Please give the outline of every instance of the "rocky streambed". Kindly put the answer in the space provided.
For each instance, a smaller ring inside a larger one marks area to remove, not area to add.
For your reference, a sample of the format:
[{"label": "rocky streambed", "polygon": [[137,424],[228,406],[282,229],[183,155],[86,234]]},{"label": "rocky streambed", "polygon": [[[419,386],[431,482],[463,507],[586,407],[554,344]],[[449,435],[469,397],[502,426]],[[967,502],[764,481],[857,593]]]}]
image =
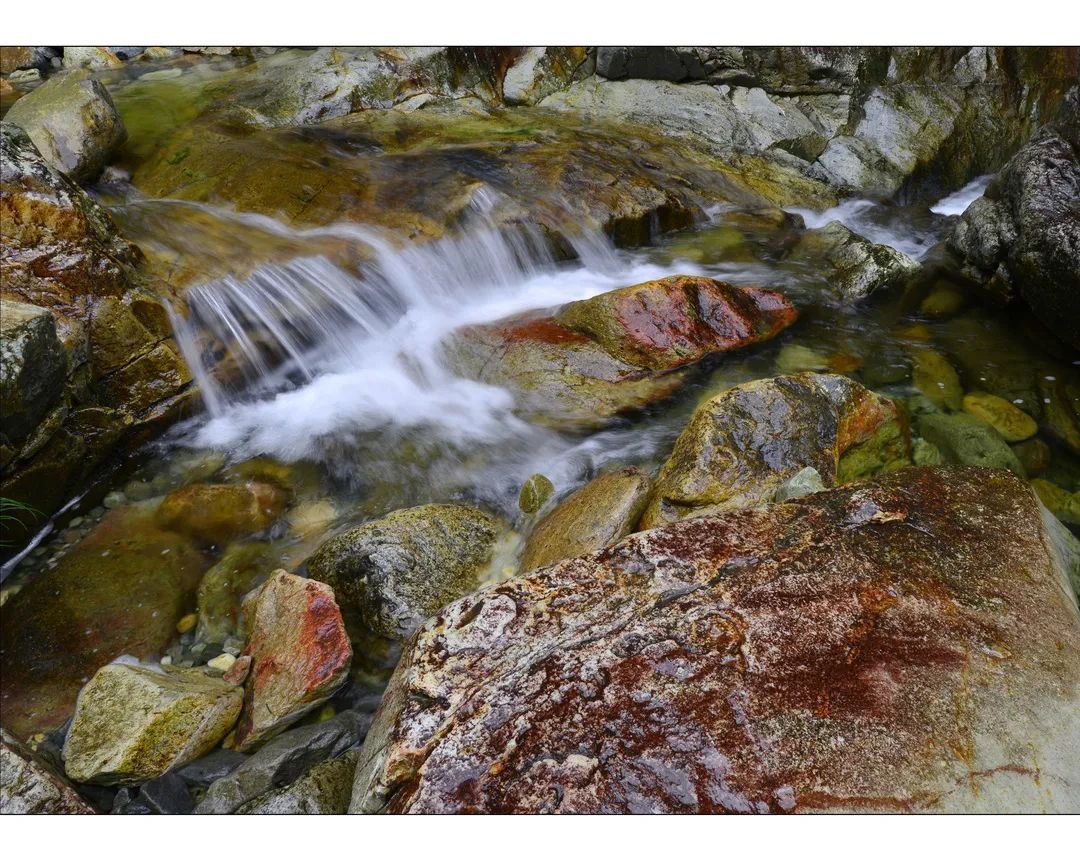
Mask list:
[{"label": "rocky streambed", "polygon": [[3,812],[222,813],[469,812],[1068,812],[1080,808],[1080,437],[1078,53],[1072,49],[2,49],[2,151],[2,570],[0,714]]}]

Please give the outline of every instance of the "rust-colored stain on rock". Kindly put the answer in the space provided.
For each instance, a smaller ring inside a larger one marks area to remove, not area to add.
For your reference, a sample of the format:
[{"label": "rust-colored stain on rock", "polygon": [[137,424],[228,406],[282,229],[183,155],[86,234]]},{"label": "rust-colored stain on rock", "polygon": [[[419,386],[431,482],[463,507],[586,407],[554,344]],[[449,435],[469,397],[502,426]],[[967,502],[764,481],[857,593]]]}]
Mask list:
[{"label": "rust-colored stain on rock", "polygon": [[1005,471],[914,468],[781,504],[688,520],[627,538],[609,549],[519,576],[452,603],[420,630],[404,656],[362,755],[353,809],[398,812],[732,812],[962,810],[1070,810],[1080,804],[1077,709],[1080,683],[1080,621],[1030,488]]}]

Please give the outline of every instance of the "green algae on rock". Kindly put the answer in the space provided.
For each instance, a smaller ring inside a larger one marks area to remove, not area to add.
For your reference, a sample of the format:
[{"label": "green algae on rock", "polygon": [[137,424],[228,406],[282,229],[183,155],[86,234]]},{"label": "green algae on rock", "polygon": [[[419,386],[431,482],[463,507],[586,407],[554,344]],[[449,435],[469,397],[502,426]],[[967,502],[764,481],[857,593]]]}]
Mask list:
[{"label": "green algae on rock", "polygon": [[70,715],[81,686],[97,669],[122,653],[148,659],[164,648],[175,635],[175,624],[191,607],[196,585],[207,563],[199,552],[181,535],[159,529],[145,506],[112,510],[94,530],[50,568],[37,574],[0,608],[0,661],[2,665],[0,715],[4,727],[21,737],[55,728]]},{"label": "green algae on rock", "polygon": [[962,406],[964,411],[991,425],[1007,442],[1012,443],[1023,441],[1035,435],[1038,430],[1038,425],[1035,420],[1008,401],[991,394],[972,392],[963,397]]},{"label": "green algae on rock", "polygon": [[1033,812],[1070,812],[1080,806],[1080,778],[1075,757],[1080,735],[1080,616],[1065,570],[1080,563],[1062,560],[1030,486],[1009,473],[978,469],[911,469],[775,505],[688,520],[628,537],[613,547],[495,584],[449,605],[420,629],[403,657],[360,755],[351,811],[400,813]]},{"label": "green algae on rock", "polygon": [[1015,454],[994,427],[974,416],[964,413],[957,414],[929,413],[919,417],[917,423],[918,432],[925,439],[937,447],[949,463],[955,464],[1006,469],[1022,477],[1027,476],[1023,466]]},{"label": "green algae on rock", "polygon": [[235,723],[241,710],[242,690],[201,670],[146,668],[120,661],[102,667],[80,692],[72,722],[64,744],[65,771],[71,779],[103,785],[136,783],[156,778],[203,755],[222,740]]},{"label": "green algae on rock", "polygon": [[551,480],[542,474],[533,474],[523,485],[519,494],[519,509],[526,514],[535,514],[541,509],[554,492],[554,487]]},{"label": "green algae on rock", "polygon": [[521,556],[521,570],[530,570],[606,547],[634,530],[646,505],[651,486],[650,478],[639,469],[632,467],[600,475],[560,502],[531,532]]},{"label": "green algae on rock", "polygon": [[910,464],[910,439],[894,403],[843,376],[804,373],[749,382],[722,393],[701,405],[677,440],[654,485],[653,494],[640,526],[649,528],[698,515],[770,501],[783,483],[805,467],[814,467],[827,486]]},{"label": "green algae on rock", "polygon": [[500,525],[495,519],[474,507],[458,504],[429,504],[397,511],[337,535],[325,542],[307,562],[309,575],[333,587],[341,604],[356,610],[365,624],[378,634],[395,639],[406,639],[422,621],[446,603],[476,588],[491,557]]}]

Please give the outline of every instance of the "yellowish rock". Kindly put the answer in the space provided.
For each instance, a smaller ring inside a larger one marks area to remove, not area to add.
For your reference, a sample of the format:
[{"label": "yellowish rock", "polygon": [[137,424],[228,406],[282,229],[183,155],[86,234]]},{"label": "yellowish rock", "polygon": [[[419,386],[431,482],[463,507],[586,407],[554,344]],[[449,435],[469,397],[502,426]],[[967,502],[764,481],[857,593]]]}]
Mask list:
[{"label": "yellowish rock", "polygon": [[182,634],[191,630],[198,623],[198,615],[195,613],[191,613],[180,618],[176,625],[177,631]]},{"label": "yellowish rock", "polygon": [[223,672],[227,672],[236,662],[237,658],[233,655],[229,653],[222,653],[207,662],[207,666],[213,669]]},{"label": "yellowish rock", "polygon": [[929,348],[917,348],[910,352],[913,363],[912,377],[914,386],[929,400],[938,407],[956,411],[961,409],[963,401],[963,391],[958,374],[946,358],[939,353]]},{"label": "yellowish rock", "polygon": [[919,312],[932,318],[949,318],[956,314],[965,305],[965,296],[959,289],[946,283],[939,283],[920,303]]},{"label": "yellowish rock", "polygon": [[963,410],[973,415],[994,427],[1006,441],[1013,443],[1025,440],[1035,435],[1038,430],[1038,425],[1034,419],[1007,400],[991,394],[979,392],[973,392],[964,396],[962,402]]},{"label": "yellowish rock", "polygon": [[1031,484],[1043,505],[1063,522],[1074,524],[1080,524],[1080,492],[1070,492],[1051,482],[1043,479],[1033,479]]}]

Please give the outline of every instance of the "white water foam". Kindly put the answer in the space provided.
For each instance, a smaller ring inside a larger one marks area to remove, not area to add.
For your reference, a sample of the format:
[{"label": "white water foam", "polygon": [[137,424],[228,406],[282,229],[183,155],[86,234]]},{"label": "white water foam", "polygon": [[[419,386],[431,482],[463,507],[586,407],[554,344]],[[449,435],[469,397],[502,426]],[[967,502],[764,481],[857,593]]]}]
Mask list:
[{"label": "white water foam", "polygon": [[[453,449],[497,444],[515,451],[521,464],[562,453],[579,462],[595,455],[588,446],[576,457],[570,452],[581,445],[514,417],[512,397],[507,391],[456,376],[441,364],[439,346],[453,329],[532,309],[552,307],[672,272],[618,255],[602,235],[589,236],[574,245],[580,259],[572,263],[554,262],[538,231],[502,231],[486,220],[482,200],[462,230],[438,241],[399,248],[368,230],[356,234],[374,253],[358,276],[322,258],[299,258],[287,264],[261,267],[246,280],[227,278],[189,291],[190,320],[174,319],[180,345],[206,394],[210,417],[189,432],[192,445],[228,451],[237,458],[264,453],[286,461],[319,457],[334,439],[351,440],[391,430],[418,430]],[[214,380],[197,348],[199,331],[210,331],[226,344],[248,382],[234,391]],[[625,449],[611,441],[612,454]]]},{"label": "white water foam", "polygon": [[959,190],[941,199],[930,208],[931,212],[945,216],[954,216],[961,215],[976,200],[983,195],[993,175],[984,175],[975,179]]}]

